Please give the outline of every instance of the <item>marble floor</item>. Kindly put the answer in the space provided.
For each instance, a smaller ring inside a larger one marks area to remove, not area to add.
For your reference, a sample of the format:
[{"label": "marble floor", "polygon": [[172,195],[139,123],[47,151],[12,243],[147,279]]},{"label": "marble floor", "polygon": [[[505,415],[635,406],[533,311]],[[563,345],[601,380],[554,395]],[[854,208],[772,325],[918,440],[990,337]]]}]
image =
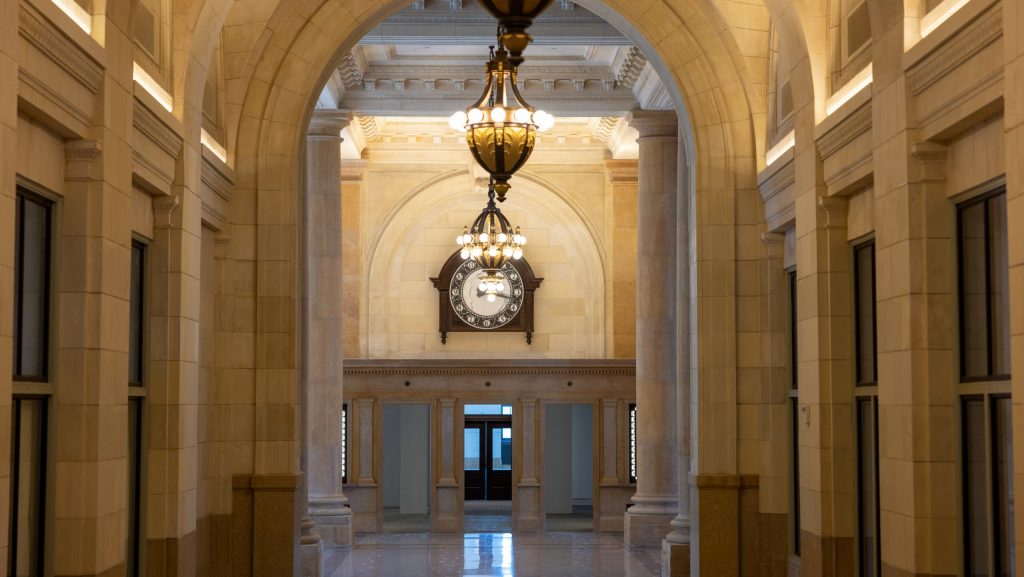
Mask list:
[{"label": "marble floor", "polygon": [[335,577],[491,577],[496,576],[535,577],[654,577],[660,575],[659,549],[629,551],[623,545],[621,534],[603,534],[572,532],[529,533],[403,534],[386,533],[358,535],[354,546],[349,550],[331,550],[324,553],[323,574]]}]

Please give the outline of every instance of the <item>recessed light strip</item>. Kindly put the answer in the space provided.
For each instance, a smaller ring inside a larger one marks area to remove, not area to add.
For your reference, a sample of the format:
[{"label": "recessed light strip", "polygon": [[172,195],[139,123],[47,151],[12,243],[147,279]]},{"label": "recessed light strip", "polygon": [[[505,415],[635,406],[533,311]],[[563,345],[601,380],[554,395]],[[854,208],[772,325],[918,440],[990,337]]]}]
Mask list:
[{"label": "recessed light strip", "polygon": [[219,159],[224,163],[227,164],[227,152],[224,146],[223,146],[208,133],[205,129],[201,129],[201,144],[205,147]]},{"label": "recessed light strip", "polygon": [[826,114],[830,115],[837,111],[847,102],[871,84],[873,80],[873,67],[870,63],[856,75],[845,85],[841,88],[826,101]]},{"label": "recessed light strip", "polygon": [[795,131],[792,130],[787,134],[774,146],[766,153],[766,164],[771,165],[791,149],[795,147]]},{"label": "recessed light strip", "polygon": [[133,80],[137,83],[159,103],[163,108],[169,112],[173,112],[173,100],[168,92],[140,66],[137,62],[133,62]]},{"label": "recessed light strip", "polygon": [[970,0],[945,0],[922,17],[920,22],[921,38],[927,37],[931,33],[963,7],[968,4]]},{"label": "recessed light strip", "polygon": [[90,13],[73,0],[52,0],[52,2],[74,22],[78,26],[87,34],[91,35],[92,22]]}]

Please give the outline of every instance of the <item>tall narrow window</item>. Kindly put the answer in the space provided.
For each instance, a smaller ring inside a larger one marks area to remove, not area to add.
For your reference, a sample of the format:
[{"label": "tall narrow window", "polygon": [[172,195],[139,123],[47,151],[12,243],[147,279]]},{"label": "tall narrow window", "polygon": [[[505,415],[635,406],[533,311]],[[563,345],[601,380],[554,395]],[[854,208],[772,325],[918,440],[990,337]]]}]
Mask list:
[{"label": "tall narrow window", "polygon": [[144,439],[143,434],[143,409],[144,397],[130,397],[128,403],[128,492],[126,538],[126,568],[128,577],[137,577],[141,575],[141,559],[142,529],[141,517],[143,488],[142,481],[142,466]]},{"label": "tall narrow window", "polygon": [[877,402],[874,397],[865,397],[857,399],[858,473],[858,509],[859,538],[858,549],[859,573],[861,577],[877,577],[880,573],[880,555],[878,538],[880,533],[878,490],[878,483]]},{"label": "tall narrow window", "polygon": [[798,399],[794,397],[790,399],[791,431],[791,484],[791,522],[793,555],[801,556],[801,532],[800,479],[799,430],[799,412]]},{"label": "tall narrow window", "polygon": [[141,386],[143,382],[143,359],[145,326],[144,319],[144,285],[145,257],[146,245],[133,240],[131,252],[130,308],[129,347],[129,383],[134,386]]},{"label": "tall narrow window", "polygon": [[15,226],[14,333],[13,372],[15,380],[28,381],[46,381],[48,371],[50,254],[51,216],[51,202],[20,188],[17,192]]},{"label": "tall narrow window", "polygon": [[968,577],[989,576],[988,558],[989,538],[988,502],[986,459],[985,404],[981,397],[963,400],[963,482],[965,513],[964,523],[965,551],[965,573]]},{"label": "tall narrow window", "polygon": [[340,458],[341,479],[343,484],[348,482],[347,473],[348,441],[348,404],[343,402],[341,416],[341,429],[340,433],[341,437]]},{"label": "tall narrow window", "polygon": [[874,242],[870,241],[854,248],[855,317],[856,321],[856,381],[858,386],[867,386],[874,385],[877,379],[875,284],[875,265]]},{"label": "tall narrow window", "polygon": [[637,483],[637,412],[635,403],[630,403],[628,407],[629,419],[629,483]]},{"label": "tall narrow window", "polygon": [[964,380],[1001,380],[1009,378],[1010,369],[1009,287],[1006,194],[1002,192],[960,205],[958,212],[959,269],[960,285],[960,351],[961,375]]},{"label": "tall narrow window", "polygon": [[1013,485],[1013,458],[1011,416],[1011,397],[994,397],[992,401],[993,440],[992,447],[994,499],[993,508],[995,516],[995,558],[996,568],[995,575],[999,577],[1008,577],[1014,574],[1015,563],[1014,530],[1014,501],[1012,497]]},{"label": "tall narrow window", "polygon": [[797,282],[795,269],[788,272],[789,296],[789,316],[790,320],[789,325],[790,351],[790,379],[791,389],[798,389],[798,349],[797,328],[798,324],[797,311]]},{"label": "tall narrow window", "polygon": [[11,484],[10,512],[9,575],[16,577],[40,577],[44,576],[44,549],[45,521],[47,398],[28,398],[14,397],[12,409]]}]

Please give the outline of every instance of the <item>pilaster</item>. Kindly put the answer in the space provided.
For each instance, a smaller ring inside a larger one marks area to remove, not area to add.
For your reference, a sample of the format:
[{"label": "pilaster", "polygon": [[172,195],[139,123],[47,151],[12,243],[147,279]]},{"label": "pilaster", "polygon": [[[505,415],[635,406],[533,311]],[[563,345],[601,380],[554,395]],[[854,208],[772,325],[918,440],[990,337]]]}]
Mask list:
[{"label": "pilaster", "polygon": [[435,436],[437,444],[433,457],[437,459],[435,493],[431,514],[432,532],[461,532],[463,528],[464,489],[460,481],[461,475],[461,460],[455,457],[460,454],[462,434],[456,424],[457,400],[448,398],[443,398],[438,400],[435,406],[436,429]]},{"label": "pilaster", "polygon": [[513,437],[517,442],[514,447],[518,459],[514,458],[515,469],[513,481],[513,529],[518,532],[530,532],[543,531],[545,518],[544,503],[541,483],[542,475],[542,456],[539,444],[541,421],[538,398],[524,398],[519,400],[518,407],[513,412],[515,422],[513,430],[518,430],[518,435]]}]

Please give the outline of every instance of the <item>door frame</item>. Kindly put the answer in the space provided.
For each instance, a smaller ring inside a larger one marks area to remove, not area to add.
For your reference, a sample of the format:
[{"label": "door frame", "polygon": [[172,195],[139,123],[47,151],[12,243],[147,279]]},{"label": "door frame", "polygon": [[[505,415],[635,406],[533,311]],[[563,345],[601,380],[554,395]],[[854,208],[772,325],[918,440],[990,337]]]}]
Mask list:
[{"label": "door frame", "polygon": [[541,398],[539,402],[540,433],[538,442],[540,455],[541,479],[542,490],[541,495],[542,500],[545,494],[543,466],[545,462],[545,457],[547,430],[546,424],[547,406],[552,405],[589,405],[591,409],[591,433],[592,451],[591,458],[592,480],[592,530],[595,534],[599,532],[600,481],[600,452],[602,448],[599,441],[599,437],[601,433],[601,422],[599,416],[601,405],[601,399]]}]

